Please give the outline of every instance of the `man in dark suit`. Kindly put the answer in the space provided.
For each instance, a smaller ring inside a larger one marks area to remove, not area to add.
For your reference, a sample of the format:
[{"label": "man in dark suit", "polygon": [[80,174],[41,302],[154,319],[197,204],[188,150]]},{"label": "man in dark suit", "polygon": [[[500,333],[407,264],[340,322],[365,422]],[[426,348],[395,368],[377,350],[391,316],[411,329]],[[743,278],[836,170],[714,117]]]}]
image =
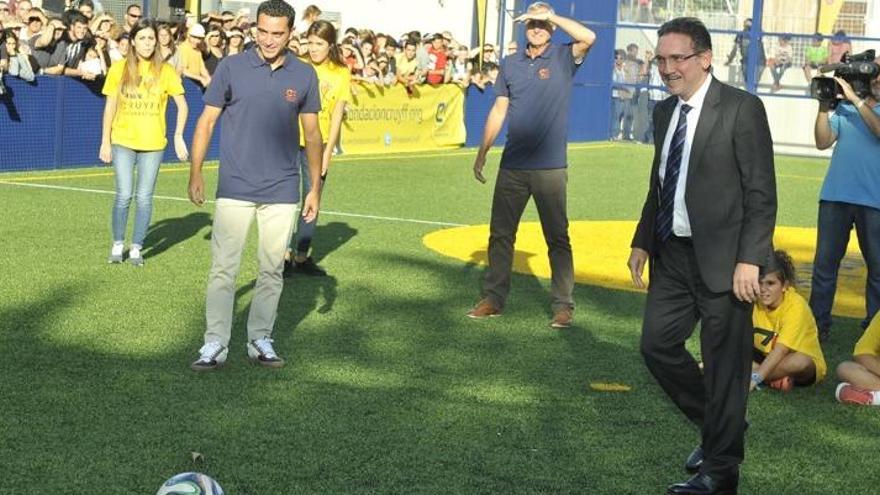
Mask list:
[{"label": "man in dark suit", "polygon": [[[757,97],[719,82],[711,75],[712,49],[709,32],[697,18],[677,18],[660,26],[655,61],[671,96],[655,106],[655,152],[648,194],[635,235],[628,265],[635,285],[643,289],[642,273],[647,260],[651,259],[650,279],[640,348],[650,372],[682,412],[703,431],[701,442],[686,462],[687,469],[698,472],[687,481],[670,486],[667,493],[680,494],[737,493],[739,463],[743,460],[746,404],[752,351],[752,305],[759,292],[759,267],[765,264],[771,251],[777,204],[771,136],[763,105]],[[684,346],[699,320],[703,371]]]}]

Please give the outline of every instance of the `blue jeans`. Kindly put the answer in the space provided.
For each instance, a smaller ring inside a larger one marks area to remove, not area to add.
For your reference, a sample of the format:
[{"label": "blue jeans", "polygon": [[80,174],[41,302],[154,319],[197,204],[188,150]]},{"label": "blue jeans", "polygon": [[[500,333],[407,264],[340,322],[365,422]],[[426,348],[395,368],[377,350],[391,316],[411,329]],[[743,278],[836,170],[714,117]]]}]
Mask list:
[{"label": "blue jeans", "polygon": [[[298,256],[307,256],[315,233],[318,218],[317,215],[312,222],[306,222],[303,217],[299,215],[295,234],[291,239],[290,249]],[[302,185],[302,200],[304,203],[305,198],[311,190],[311,180],[307,156],[304,148],[300,148],[297,159],[299,168]]]},{"label": "blue jeans", "polygon": [[616,139],[621,130],[621,122],[623,125],[623,134],[622,139],[627,140],[632,140],[633,108],[630,99],[612,98],[612,112],[610,128],[610,139]]},{"label": "blue jeans", "polygon": [[[112,145],[112,151],[115,176],[116,194],[112,211],[112,229],[113,241],[120,242],[124,241],[128,215],[129,206],[134,193],[136,209],[133,234],[131,243],[142,246],[150,223],[152,208],[152,200],[159,168],[163,154],[163,150],[151,151],[136,151],[120,145]],[[137,179],[136,190],[134,187],[135,168],[137,168]]]},{"label": "blue jeans", "polygon": [[866,317],[861,324],[865,329],[880,307],[880,210],[869,207],[842,202],[820,201],[818,223],[817,243],[812,275],[812,289],[810,299],[810,306],[819,328],[829,329],[832,324],[831,311],[835,293],[839,268],[846,251],[851,229],[854,224],[861,250],[867,268],[866,297]]}]

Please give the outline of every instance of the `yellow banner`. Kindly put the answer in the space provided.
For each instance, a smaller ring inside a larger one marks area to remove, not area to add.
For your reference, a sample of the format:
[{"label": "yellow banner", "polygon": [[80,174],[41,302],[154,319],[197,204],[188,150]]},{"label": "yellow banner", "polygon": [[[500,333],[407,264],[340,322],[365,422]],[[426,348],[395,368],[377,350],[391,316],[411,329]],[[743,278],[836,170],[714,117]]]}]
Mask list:
[{"label": "yellow banner", "polygon": [[819,16],[817,28],[817,32],[827,35],[833,34],[832,31],[837,20],[844,3],[844,0],[821,0],[819,11]]},{"label": "yellow banner", "polygon": [[465,142],[464,105],[465,93],[463,88],[452,84],[434,86],[424,85],[414,87],[410,95],[403,85],[397,84],[391,87],[382,87],[371,84],[357,84],[352,86],[357,93],[348,107],[342,129],[341,144],[345,154],[365,154],[395,152],[421,151],[460,147]]}]

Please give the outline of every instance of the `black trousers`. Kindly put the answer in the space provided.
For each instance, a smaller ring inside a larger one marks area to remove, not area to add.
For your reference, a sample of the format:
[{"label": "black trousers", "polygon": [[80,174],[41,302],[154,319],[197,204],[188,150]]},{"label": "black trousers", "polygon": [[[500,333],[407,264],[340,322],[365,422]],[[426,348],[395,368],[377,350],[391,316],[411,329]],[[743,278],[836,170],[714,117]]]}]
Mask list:
[{"label": "black trousers", "polygon": [[[735,474],[744,456],[745,415],[751,366],[753,330],[752,321],[752,305],[739,302],[732,291],[721,293],[711,293],[703,283],[697,266],[695,253],[690,240],[673,237],[660,245],[651,265],[651,277],[644,317],[641,350],[647,366],[665,392],[685,415],[702,430],[702,443],[705,459],[701,472],[712,476],[725,477]],[[685,349],[685,342],[693,332],[697,321],[701,322],[701,351],[704,367],[701,373],[695,358]]]}]

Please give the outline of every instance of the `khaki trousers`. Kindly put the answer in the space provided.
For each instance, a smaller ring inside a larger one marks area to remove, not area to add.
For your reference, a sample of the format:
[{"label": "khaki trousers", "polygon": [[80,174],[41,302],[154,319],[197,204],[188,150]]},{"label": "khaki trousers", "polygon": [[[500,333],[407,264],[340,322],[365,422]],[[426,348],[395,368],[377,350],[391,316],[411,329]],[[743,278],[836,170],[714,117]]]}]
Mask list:
[{"label": "khaki trousers", "polygon": [[255,286],[247,323],[248,341],[271,336],[283,285],[282,276],[284,257],[292,232],[297,204],[262,204],[226,198],[217,199],[213,223],[212,244],[212,263],[207,286],[205,343],[215,341],[227,347],[230,339],[233,316],[236,278],[240,267],[241,256],[252,220],[256,217],[258,228],[258,254],[259,272]]}]

